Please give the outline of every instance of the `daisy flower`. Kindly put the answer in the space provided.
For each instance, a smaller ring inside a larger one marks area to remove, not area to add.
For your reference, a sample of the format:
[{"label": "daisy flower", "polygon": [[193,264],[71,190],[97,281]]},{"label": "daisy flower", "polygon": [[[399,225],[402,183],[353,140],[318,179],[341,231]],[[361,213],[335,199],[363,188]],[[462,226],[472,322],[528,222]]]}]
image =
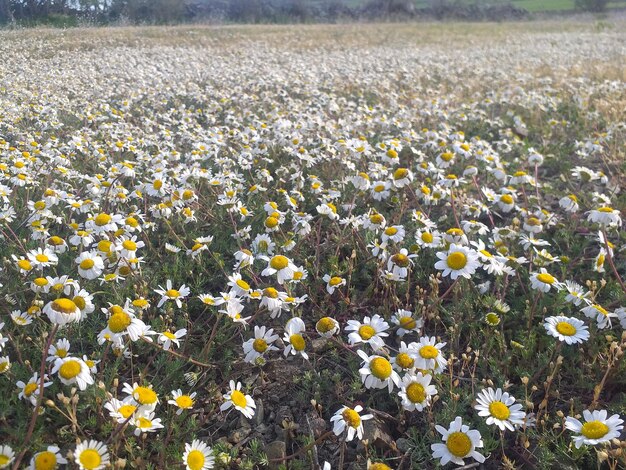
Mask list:
[{"label": "daisy flower", "polygon": [[251,291],[251,287],[248,282],[244,281],[240,273],[236,273],[228,277],[229,280],[228,284],[231,288],[230,293],[235,296],[243,297],[247,297]]},{"label": "daisy flower", "polygon": [[155,418],[155,412],[145,409],[143,409],[136,412],[131,420],[131,424],[136,428],[134,432],[135,436],[139,436],[143,433],[154,432],[164,427],[161,423],[161,418]]},{"label": "daisy flower", "polygon": [[107,446],[101,442],[93,440],[87,440],[79,443],[74,452],[75,461],[81,470],[100,470],[106,467],[109,463],[109,455]]},{"label": "daisy flower", "polygon": [[401,243],[405,236],[405,230],[403,226],[397,225],[395,226],[391,226],[386,228],[383,232],[382,236],[381,236],[383,243],[390,241],[397,243]]},{"label": "daisy flower", "polygon": [[125,423],[139,408],[139,407],[132,396],[127,396],[121,401],[116,398],[112,398],[104,404],[104,408],[109,411],[109,416],[114,419],[118,423]]},{"label": "daisy flower", "polygon": [[582,286],[575,282],[570,280],[566,280],[564,284],[565,289],[567,290],[567,294],[565,298],[566,301],[572,303],[577,306],[578,306],[591,294],[582,287]]},{"label": "daisy flower", "polygon": [[7,356],[0,356],[0,375],[6,373],[10,370],[11,366],[10,358]]},{"label": "daisy flower", "polygon": [[583,410],[583,416],[586,423],[583,423],[574,417],[567,417],[565,423],[565,428],[577,434],[572,437],[575,447],[579,448],[583,445],[595,445],[606,442],[619,437],[623,427],[623,421],[617,413],[607,418],[608,414],[606,410],[594,410],[596,411]]},{"label": "daisy flower", "polygon": [[477,399],[478,404],[474,407],[478,412],[479,416],[484,417],[488,417],[486,421],[487,425],[495,424],[501,430],[509,429],[510,431],[514,431],[514,426],[523,425],[525,418],[525,414],[522,410],[522,405],[515,403],[515,398],[504,392],[499,388],[494,391],[493,388],[489,387],[478,394]]},{"label": "daisy flower", "polygon": [[411,371],[415,369],[415,351],[412,347],[407,345],[404,341],[401,341],[401,345],[396,356],[391,359],[391,362],[395,370],[399,372],[406,371]]},{"label": "daisy flower", "polygon": [[268,329],[264,326],[255,326],[254,331],[254,338],[251,338],[243,344],[243,348],[245,356],[245,362],[254,363],[258,358],[263,357],[265,353],[273,350],[277,350],[279,349],[271,344],[280,337],[273,334],[273,329]]},{"label": "daisy flower", "polygon": [[27,256],[30,263],[33,267],[37,267],[41,269],[45,267],[51,266],[55,266],[58,262],[58,258],[55,253],[51,250],[47,248],[43,249],[39,248],[28,252]]},{"label": "daisy flower", "polygon": [[608,206],[604,206],[594,209],[588,212],[588,221],[593,223],[597,223],[604,226],[616,226],[618,227],[622,225],[622,221],[620,211],[614,209]]},{"label": "daisy flower", "polygon": [[381,349],[385,344],[383,338],[389,335],[385,332],[389,327],[388,323],[381,317],[377,314],[371,317],[365,316],[362,323],[356,320],[348,320],[348,324],[345,329],[347,331],[351,331],[348,336],[348,340],[351,345],[362,343],[366,343],[370,345],[374,351]]},{"label": "daisy flower", "polygon": [[172,399],[168,400],[168,404],[174,405],[178,407],[176,414],[179,415],[185,410],[192,409],[195,402],[194,398],[198,394],[194,392],[188,395],[187,394],[183,394],[181,389],[177,389],[179,390],[172,391]]},{"label": "daisy flower", "polygon": [[90,280],[98,278],[102,273],[104,269],[104,263],[102,258],[96,254],[91,252],[83,252],[75,259],[75,263],[78,264],[78,272],[81,277]]},{"label": "daisy flower", "polygon": [[142,406],[149,410],[154,410],[159,401],[158,396],[151,386],[141,386],[136,383],[132,385],[125,383],[122,391],[133,398],[137,404]]},{"label": "daisy flower", "polygon": [[595,303],[591,303],[585,307],[581,311],[589,318],[596,319],[597,323],[597,327],[600,329],[604,329],[611,326],[611,318],[617,318],[617,316],[614,312],[610,312],[600,305]]},{"label": "daisy flower", "polygon": [[465,465],[464,458],[472,458],[481,464],[485,461],[485,457],[474,449],[483,447],[483,443],[480,432],[476,430],[470,430],[469,426],[462,424],[462,418],[457,416],[454,421],[450,423],[448,430],[439,425],[434,426],[442,436],[443,443],[431,444],[432,457],[440,459],[440,464],[443,466],[450,462],[460,465]]},{"label": "daisy flower", "polygon": [[338,287],[346,285],[346,280],[340,277],[335,276],[331,277],[328,273],[323,276],[323,281],[326,282],[326,290],[331,296]]},{"label": "daisy flower", "polygon": [[373,418],[373,414],[359,415],[363,410],[362,406],[358,405],[352,409],[346,406],[341,407],[331,418],[330,421],[334,423],[333,427],[333,431],[336,436],[339,436],[347,429],[346,441],[350,441],[356,436],[362,441],[364,429],[362,422]]},{"label": "daisy flower", "polygon": [[59,358],[64,358],[68,355],[70,348],[70,343],[67,339],[63,338],[56,341],[56,343],[51,345],[48,350],[48,355],[47,362],[53,362]]},{"label": "daisy flower", "polygon": [[[37,372],[35,372],[28,382],[18,381],[16,385],[21,390],[17,397],[30,401],[33,406],[36,406],[38,398],[40,391],[40,379]],[[48,376],[44,374],[44,388],[50,386],[54,382],[47,382]]]},{"label": "daisy flower", "polygon": [[29,470],[39,470],[56,469],[60,465],[67,464],[67,460],[61,455],[59,447],[55,445],[47,446],[47,450],[36,453],[31,459]]},{"label": "daisy flower", "polygon": [[174,343],[178,347],[180,347],[180,338],[184,337],[187,333],[187,330],[183,328],[184,329],[180,329],[173,333],[169,331],[162,332],[158,338],[158,342],[163,345],[163,350],[169,350]]},{"label": "daisy flower", "polygon": [[293,355],[300,353],[305,360],[308,360],[308,355],[305,351],[306,342],[305,341],[302,334],[305,330],[305,325],[302,319],[297,317],[293,317],[287,322],[283,339],[287,346],[284,351],[285,358],[291,353]]},{"label": "daisy flower", "polygon": [[362,350],[356,351],[363,361],[363,366],[359,371],[362,381],[367,389],[371,388],[380,389],[387,387],[390,393],[393,389],[394,385],[399,386],[400,382],[400,378],[397,372],[393,370],[392,364],[384,357],[375,355],[369,356]]},{"label": "daisy flower", "polygon": [[400,385],[401,390],[398,393],[402,401],[403,408],[408,411],[422,411],[425,407],[429,405],[431,401],[431,397],[437,394],[437,390],[435,386],[430,384],[432,376],[428,374],[424,375],[420,372],[416,374],[408,373],[404,376]]},{"label": "daisy flower", "polygon": [[437,343],[436,337],[429,337],[421,337],[417,343],[412,343],[408,346],[415,350],[416,363],[416,367],[421,370],[433,370],[436,374],[441,372],[447,367],[447,361],[441,352],[442,348],[448,343]]},{"label": "daisy flower", "polygon": [[554,287],[556,290],[560,290],[561,286],[557,279],[550,274],[542,267],[539,273],[533,273],[530,277],[531,283],[531,287],[536,290],[546,293],[550,291],[550,289]]},{"label": "daisy flower", "polygon": [[317,321],[315,326],[316,330],[321,337],[329,338],[333,336],[339,332],[340,328],[339,323],[334,319],[330,317],[324,317]]},{"label": "daisy flower", "polygon": [[211,470],[214,466],[215,459],[211,448],[203,442],[198,440],[193,440],[191,444],[185,443],[185,451],[183,455],[183,463],[187,470]]},{"label": "daisy flower", "polygon": [[58,373],[58,377],[64,385],[68,385],[77,384],[81,391],[86,389],[88,385],[94,384],[94,380],[92,376],[89,368],[82,359],[70,357],[63,358],[56,358],[52,373]]},{"label": "daisy flower", "polygon": [[239,382],[235,383],[232,379],[229,383],[230,388],[229,392],[223,395],[225,402],[220,406],[220,410],[223,411],[233,407],[242,413],[248,420],[254,416],[256,406],[254,401],[250,395],[245,395],[241,390],[242,384]]},{"label": "daisy flower", "polygon": [[80,309],[73,300],[66,298],[59,298],[50,302],[43,308],[43,312],[47,315],[50,321],[54,324],[62,326],[70,323],[79,322],[82,317],[82,313]]},{"label": "daisy flower", "polygon": [[552,316],[545,319],[544,327],[548,334],[569,345],[572,344],[586,342],[589,338],[589,334],[588,327],[580,320],[573,317],[557,316]]},{"label": "daisy flower", "polygon": [[459,276],[464,277],[469,279],[475,272],[479,265],[478,256],[475,251],[463,246],[452,243],[447,252],[437,252],[436,254],[439,260],[435,265],[435,268],[444,272],[442,274],[444,277],[449,275],[455,281]]},{"label": "daisy flower", "polygon": [[15,455],[14,451],[10,446],[6,445],[0,445],[0,469],[7,468],[13,462]]},{"label": "daisy flower", "polygon": [[170,301],[175,301],[178,308],[182,308],[182,300],[190,294],[190,290],[187,286],[183,284],[179,289],[174,289],[172,286],[172,281],[168,279],[166,282],[166,286],[165,290],[162,286],[157,286],[160,288],[154,291],[162,296],[156,308],[160,308],[165,302]]},{"label": "daisy flower", "polygon": [[402,309],[398,309],[394,314],[392,318],[392,322],[398,326],[396,334],[401,337],[408,333],[419,330],[423,324],[422,319],[417,319],[413,318],[413,313],[407,310]]},{"label": "daisy flower", "polygon": [[261,276],[270,276],[275,274],[277,277],[278,283],[282,285],[285,282],[293,279],[296,267],[290,259],[282,255],[276,255],[269,259],[267,268],[262,271]]}]

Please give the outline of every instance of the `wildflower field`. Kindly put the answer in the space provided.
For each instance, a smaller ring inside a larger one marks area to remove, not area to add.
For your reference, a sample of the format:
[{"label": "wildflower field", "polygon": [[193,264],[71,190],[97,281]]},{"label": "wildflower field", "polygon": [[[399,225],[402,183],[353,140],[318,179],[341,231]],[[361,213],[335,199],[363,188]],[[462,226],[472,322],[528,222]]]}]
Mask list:
[{"label": "wildflower field", "polygon": [[3,31],[0,39],[0,468],[258,469],[420,469],[449,468],[625,469],[626,365],[626,235],[622,230],[626,168],[626,24],[616,20],[602,23],[446,24],[132,28]]}]

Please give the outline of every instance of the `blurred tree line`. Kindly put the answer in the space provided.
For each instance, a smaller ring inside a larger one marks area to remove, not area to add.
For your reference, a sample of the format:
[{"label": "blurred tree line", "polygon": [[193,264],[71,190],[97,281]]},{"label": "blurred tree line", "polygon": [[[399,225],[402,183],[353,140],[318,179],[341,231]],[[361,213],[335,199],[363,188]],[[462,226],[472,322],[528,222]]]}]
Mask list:
[{"label": "blurred tree line", "polygon": [[[476,19],[502,19],[523,17],[527,12],[504,0],[476,0],[472,2],[457,0],[430,0],[429,6],[418,10],[413,0],[181,0],[0,0],[0,24],[68,26],[83,24],[172,24],[188,22],[281,23],[302,22],[329,22],[353,19],[375,20],[388,19],[408,19],[419,15],[439,18]],[[605,7],[607,0],[576,0],[578,7],[598,11]]]}]

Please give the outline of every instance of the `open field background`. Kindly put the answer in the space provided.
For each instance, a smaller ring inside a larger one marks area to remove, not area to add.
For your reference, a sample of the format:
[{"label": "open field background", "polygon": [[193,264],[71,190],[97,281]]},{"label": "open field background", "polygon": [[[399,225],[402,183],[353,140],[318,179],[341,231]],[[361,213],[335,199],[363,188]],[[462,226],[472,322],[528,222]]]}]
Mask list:
[{"label": "open field background", "polygon": [[[450,23],[289,26],[203,26],[0,30],[0,316],[0,468],[22,468],[55,444],[72,468],[99,468],[77,444],[93,440],[106,444],[107,457],[114,468],[210,468],[189,461],[195,438],[210,445],[218,468],[320,468],[327,460],[333,469],[440,468],[440,458],[431,451],[456,417],[480,433],[484,468],[624,468],[626,443],[618,421],[594,428],[600,442],[575,446],[570,422],[588,409],[626,416],[624,233],[618,226],[626,206],[623,189],[626,176],[626,22],[611,18],[602,22]],[[524,415],[503,432],[477,413],[477,396],[490,386],[514,395]],[[334,434],[331,418],[344,407],[364,407],[365,442]],[[562,343],[544,323],[558,314],[582,321],[589,335],[576,344]],[[419,374],[430,376],[437,393],[416,410],[406,403],[407,384]],[[359,327],[376,314],[389,324],[380,349]],[[222,404],[234,402],[231,379],[257,407],[252,418]],[[464,253],[468,278],[453,279],[435,264],[441,259],[451,267],[458,250]],[[375,365],[356,351],[380,357],[382,388],[370,387],[362,367]],[[440,368],[418,352],[428,340],[440,347]],[[78,364],[87,383],[77,383],[67,362]],[[340,331],[325,338],[322,326],[336,321]],[[179,390],[193,402],[187,409],[172,393]],[[261,335],[259,327],[272,328],[279,338]],[[261,336],[277,350],[258,347]],[[417,362],[403,368],[400,354]],[[85,270],[84,257],[100,261]],[[166,343],[178,331],[181,344]],[[461,451],[467,465],[475,461]]]}]

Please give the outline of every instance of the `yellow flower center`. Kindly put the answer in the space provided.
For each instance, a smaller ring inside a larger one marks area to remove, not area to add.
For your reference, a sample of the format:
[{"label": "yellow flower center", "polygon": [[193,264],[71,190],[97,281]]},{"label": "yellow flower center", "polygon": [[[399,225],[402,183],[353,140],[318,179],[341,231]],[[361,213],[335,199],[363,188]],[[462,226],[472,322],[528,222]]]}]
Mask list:
[{"label": "yellow flower center", "polygon": [[63,379],[69,380],[74,378],[80,374],[81,370],[81,366],[79,362],[75,360],[71,360],[64,362],[61,366],[59,370],[59,374]]},{"label": "yellow flower center", "polygon": [[111,316],[108,321],[108,325],[110,330],[114,333],[119,333],[123,331],[131,324],[132,320],[130,316],[126,312],[122,311],[118,311]]},{"label": "yellow flower center", "polygon": [[1,454],[0,455],[0,465],[5,465],[10,461],[9,456]]},{"label": "yellow flower center", "polygon": [[422,347],[421,347],[419,351],[420,356],[425,359],[432,359],[436,358],[439,354],[439,350],[435,347],[430,345],[426,345]]},{"label": "yellow flower center", "polygon": [[45,263],[49,262],[49,258],[47,255],[43,254],[37,254],[35,257],[37,261],[41,263]]},{"label": "yellow flower center", "polygon": [[553,284],[556,280],[553,276],[547,273],[541,273],[537,275],[537,280],[538,280],[543,283],[548,284]]},{"label": "yellow flower center", "polygon": [[413,367],[415,362],[414,360],[409,354],[405,353],[399,353],[396,357],[396,364],[397,364],[404,369],[409,369]]},{"label": "yellow flower center", "polygon": [[408,176],[409,172],[408,169],[404,168],[399,168],[393,173],[394,180],[399,180],[404,178]]},{"label": "yellow flower center", "polygon": [[166,331],[162,333],[165,337],[171,340],[173,340],[177,339],[175,335],[175,334],[172,333],[168,331]]},{"label": "yellow flower center", "polygon": [[276,227],[279,223],[279,219],[271,216],[269,217],[267,217],[265,221],[265,226],[268,228],[272,228]]},{"label": "yellow flower center", "polygon": [[378,462],[371,464],[368,468],[368,470],[391,470],[391,468],[385,464],[383,463]]},{"label": "yellow flower center", "polygon": [[599,212],[608,213],[612,213],[613,211],[614,210],[610,207],[604,206],[597,209]]},{"label": "yellow flower center", "polygon": [[377,225],[382,223],[384,221],[384,217],[380,214],[374,214],[370,216],[370,220],[372,223]]},{"label": "yellow flower center", "polygon": [[122,416],[125,419],[129,418],[132,414],[136,411],[137,407],[133,405],[127,405],[122,405],[118,410],[118,411]]},{"label": "yellow flower center", "polygon": [[426,243],[432,243],[434,238],[432,234],[427,232],[423,232],[421,236],[421,240]]},{"label": "yellow flower center", "polygon": [[278,292],[275,288],[269,287],[265,289],[264,290],[263,292],[266,297],[268,297],[274,299],[278,298],[279,293]]},{"label": "yellow flower center", "polygon": [[329,281],[329,285],[332,286],[336,286],[342,283],[343,279],[339,277],[332,277]]},{"label": "yellow flower center", "polygon": [[397,228],[392,226],[387,228],[384,233],[389,236],[391,236],[395,235],[398,231],[398,229]]},{"label": "yellow flower center", "polygon": [[398,266],[401,267],[406,267],[408,266],[410,262],[408,256],[405,255],[401,253],[399,253],[392,256],[392,262]]},{"label": "yellow flower center", "polygon": [[49,238],[48,241],[49,244],[54,246],[58,246],[63,244],[63,239],[57,236],[53,236]]},{"label": "yellow flower center", "polygon": [[84,259],[79,265],[79,267],[83,270],[88,270],[92,268],[95,264],[95,262],[91,259]]},{"label": "yellow flower center", "polygon": [[59,358],[64,358],[67,356],[68,352],[66,349],[62,348],[58,348],[56,351],[56,356],[61,357]]},{"label": "yellow flower center", "polygon": [[53,310],[63,313],[68,314],[76,312],[77,306],[72,300],[65,298],[59,298],[52,302],[51,306]]},{"label": "yellow flower center", "polygon": [[155,403],[157,400],[157,396],[155,392],[151,389],[147,387],[139,386],[134,390],[133,395],[138,402],[143,405],[147,405]]},{"label": "yellow flower center", "polygon": [[28,260],[24,259],[21,259],[17,261],[17,263],[18,267],[23,270],[28,271],[32,269],[32,265],[31,264]]},{"label": "yellow flower center", "polygon": [[509,194],[504,194],[500,197],[500,201],[508,205],[513,203],[513,197]]},{"label": "yellow flower center", "polygon": [[112,219],[112,217],[108,214],[104,213],[100,213],[95,217],[94,221],[97,226],[104,226],[110,223]]},{"label": "yellow flower center", "polygon": [[186,395],[182,395],[175,399],[177,406],[183,409],[187,409],[192,407],[194,403],[193,399],[190,396]]},{"label": "yellow flower center", "polygon": [[369,325],[363,325],[359,328],[358,332],[362,339],[366,341],[373,337],[376,333],[375,329]]},{"label": "yellow flower center", "polygon": [[541,221],[537,218],[535,217],[531,217],[526,220],[527,224],[531,226],[539,226],[541,225]]},{"label": "yellow flower center", "polygon": [[267,350],[268,346],[267,342],[263,339],[259,338],[254,340],[253,344],[253,348],[256,352],[263,353]]},{"label": "yellow flower center", "polygon": [[472,445],[471,441],[467,434],[462,432],[456,432],[449,434],[446,443],[447,448],[451,454],[457,457],[462,458],[470,452]]},{"label": "yellow flower center", "polygon": [[178,290],[174,289],[170,289],[165,292],[165,295],[170,298],[177,298],[180,296],[180,292]]},{"label": "yellow flower center", "polygon": [[233,390],[231,393],[230,399],[235,406],[242,408],[246,408],[247,404],[247,401],[245,396],[241,391],[237,390]]},{"label": "yellow flower center", "polygon": [[425,389],[422,384],[416,382],[412,382],[414,383],[409,384],[406,390],[406,394],[410,401],[414,403],[421,403],[425,401],[427,397]]},{"label": "yellow flower center", "polygon": [[38,384],[36,383],[29,383],[24,387],[24,391],[23,392],[26,397],[30,397],[38,388]]},{"label": "yellow flower center", "polygon": [[609,431],[608,426],[600,421],[597,420],[584,423],[581,429],[582,435],[589,439],[599,439],[606,435]]},{"label": "yellow flower center", "polygon": [[361,419],[359,413],[352,409],[346,408],[342,413],[342,417],[347,424],[353,428],[358,428],[361,423]]},{"label": "yellow flower center", "polygon": [[386,153],[387,157],[394,159],[398,157],[398,155],[397,151],[393,149],[389,149]]},{"label": "yellow flower center", "polygon": [[137,245],[134,241],[130,240],[125,240],[122,244],[123,248],[129,251],[136,251],[137,249]]},{"label": "yellow flower center", "polygon": [[406,317],[401,317],[399,320],[400,325],[403,329],[410,330],[414,329],[416,326],[416,320],[409,316],[404,316]]},{"label": "yellow flower center", "polygon": [[236,285],[240,287],[242,289],[246,291],[250,290],[250,285],[246,282],[240,279],[236,281]]},{"label": "yellow flower center", "polygon": [[102,459],[100,455],[97,450],[91,449],[86,449],[80,454],[79,459],[80,462],[83,467],[88,470],[92,470],[97,468],[101,465]]},{"label": "yellow flower center", "polygon": [[370,368],[372,375],[381,380],[385,380],[391,375],[392,371],[392,367],[389,361],[381,357],[376,357],[370,361]]},{"label": "yellow flower center", "polygon": [[152,422],[150,419],[143,417],[139,417],[136,422],[136,426],[139,428],[144,429],[151,428],[152,426]]},{"label": "yellow flower center", "polygon": [[98,250],[103,253],[109,253],[112,245],[111,241],[107,240],[101,240],[97,245]]},{"label": "yellow flower center", "polygon": [[290,336],[289,341],[290,343],[296,351],[303,351],[305,348],[305,343],[306,345],[304,338],[299,334],[294,334]]},{"label": "yellow flower center", "polygon": [[460,270],[464,268],[467,264],[467,256],[462,252],[458,251],[452,253],[447,256],[447,264],[451,269],[456,270]]},{"label": "yellow flower center", "polygon": [[289,261],[287,257],[281,255],[277,255],[272,258],[270,262],[270,266],[274,269],[279,271],[287,267],[289,263]]},{"label": "yellow flower center", "polygon": [[38,287],[42,287],[47,285],[49,281],[45,278],[43,278],[39,277],[41,278],[37,278],[33,281]]},{"label": "yellow flower center", "polygon": [[572,324],[568,322],[562,321],[563,322],[558,322],[555,327],[555,328],[559,334],[566,336],[571,336],[575,335],[577,330],[576,329]]},{"label": "yellow flower center", "polygon": [[37,470],[51,470],[57,468],[57,462],[56,455],[49,451],[45,451],[38,453],[34,460],[34,468]]},{"label": "yellow flower center", "polygon": [[187,456],[187,466],[192,470],[200,470],[204,467],[205,461],[205,456],[201,451],[197,450],[191,450]]},{"label": "yellow flower center", "polygon": [[330,331],[335,328],[335,323],[332,318],[328,317],[323,317],[317,322],[316,326],[316,330],[322,333],[326,333]]},{"label": "yellow flower center", "polygon": [[489,411],[493,417],[500,420],[504,420],[508,419],[510,415],[510,411],[508,407],[504,403],[500,401],[493,401],[489,406]]}]

